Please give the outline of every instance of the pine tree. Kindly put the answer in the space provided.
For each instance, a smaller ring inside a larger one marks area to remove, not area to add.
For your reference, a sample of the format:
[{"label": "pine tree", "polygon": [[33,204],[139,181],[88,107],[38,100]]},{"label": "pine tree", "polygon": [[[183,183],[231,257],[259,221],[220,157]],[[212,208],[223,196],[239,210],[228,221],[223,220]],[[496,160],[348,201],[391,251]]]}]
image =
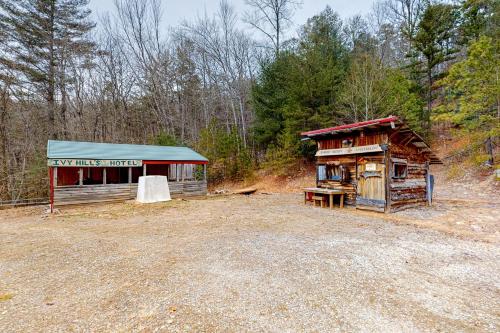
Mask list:
[{"label": "pine tree", "polygon": [[419,24],[416,36],[414,42],[415,49],[422,55],[424,62],[427,91],[426,95],[427,107],[423,113],[422,122],[427,135],[430,131],[431,124],[430,121],[433,98],[432,91],[433,87],[433,83],[436,77],[434,71],[437,66],[452,59],[454,54],[458,51],[454,47],[454,41],[453,41],[456,23],[456,13],[455,9],[452,5],[444,4],[434,4],[427,7]]},{"label": "pine tree", "polygon": [[94,45],[87,37],[94,24],[87,19],[91,11],[85,8],[90,0],[0,0],[0,30],[6,35],[0,55],[0,63],[21,75],[28,85],[26,89],[36,90],[46,102],[47,108],[49,137],[56,138],[58,134],[56,130],[56,115],[58,91],[58,87],[60,90],[62,101],[62,109],[64,113],[67,74],[65,69],[69,59],[88,54],[93,50]]},{"label": "pine tree", "polygon": [[500,2],[493,0],[463,0],[460,9],[460,26],[459,30],[460,34],[460,43],[465,44],[472,42],[477,41],[481,35],[488,35],[497,38],[499,33],[500,7]]}]

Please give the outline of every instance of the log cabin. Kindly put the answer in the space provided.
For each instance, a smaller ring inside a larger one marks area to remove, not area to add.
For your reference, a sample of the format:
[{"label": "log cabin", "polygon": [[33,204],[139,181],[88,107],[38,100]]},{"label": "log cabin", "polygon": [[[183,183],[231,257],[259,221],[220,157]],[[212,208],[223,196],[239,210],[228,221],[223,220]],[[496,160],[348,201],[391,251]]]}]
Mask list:
[{"label": "log cabin", "polygon": [[388,117],[300,133],[303,140],[314,140],[317,146],[316,159],[316,187],[323,188],[341,190],[345,192],[345,204],[354,206],[358,209],[370,210],[389,213],[412,207],[430,205],[432,201],[433,177],[428,169],[431,164],[442,164],[423,139],[396,116]]},{"label": "log cabin", "polygon": [[51,209],[56,205],[78,204],[132,199],[136,197],[139,177],[149,175],[158,175],[167,176],[171,197],[207,195],[207,159],[190,148],[184,147],[120,144],[66,141],[49,140],[47,147],[47,161],[49,169],[50,189],[50,201]]}]

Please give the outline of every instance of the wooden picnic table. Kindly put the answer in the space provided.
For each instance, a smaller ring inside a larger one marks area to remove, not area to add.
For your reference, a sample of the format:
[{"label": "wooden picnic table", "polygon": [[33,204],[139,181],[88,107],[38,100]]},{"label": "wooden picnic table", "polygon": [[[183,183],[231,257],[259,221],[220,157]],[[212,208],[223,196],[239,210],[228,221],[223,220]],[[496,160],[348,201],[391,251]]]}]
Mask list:
[{"label": "wooden picnic table", "polygon": [[333,199],[335,195],[339,195],[340,197],[340,208],[344,208],[344,199],[345,191],[341,190],[330,189],[324,188],[304,188],[304,196],[305,204],[307,203],[308,199],[308,194],[310,193],[314,195],[314,194],[327,195],[329,196],[329,203],[330,209],[333,209],[334,207],[333,203]]}]

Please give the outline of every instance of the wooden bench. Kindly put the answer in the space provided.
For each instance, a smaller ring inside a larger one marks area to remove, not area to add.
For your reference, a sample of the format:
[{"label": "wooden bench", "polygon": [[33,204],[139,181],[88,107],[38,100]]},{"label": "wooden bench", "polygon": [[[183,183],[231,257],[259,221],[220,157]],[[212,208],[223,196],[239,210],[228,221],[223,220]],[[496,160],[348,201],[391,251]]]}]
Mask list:
[{"label": "wooden bench", "polygon": [[321,208],[324,208],[326,201],[326,197],[319,195],[311,196],[314,203],[314,207],[315,206],[319,203]]}]

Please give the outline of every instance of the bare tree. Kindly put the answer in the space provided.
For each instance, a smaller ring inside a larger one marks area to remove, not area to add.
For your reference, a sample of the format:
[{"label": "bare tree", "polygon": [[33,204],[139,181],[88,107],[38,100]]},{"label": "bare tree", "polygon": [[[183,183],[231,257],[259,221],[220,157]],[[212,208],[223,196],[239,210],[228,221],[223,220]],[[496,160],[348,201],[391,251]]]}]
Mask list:
[{"label": "bare tree", "polygon": [[393,23],[395,25],[399,28],[403,36],[408,41],[408,51],[412,48],[414,38],[416,34],[418,22],[430,1],[428,0],[387,0],[385,4],[389,11],[390,16]]},{"label": "bare tree", "polygon": [[244,21],[263,34],[271,41],[276,57],[279,53],[281,48],[281,39],[284,33],[291,25],[291,21],[295,12],[295,9],[303,3],[299,0],[245,0],[245,3],[253,9],[245,13]]},{"label": "bare tree", "polygon": [[[242,138],[244,145],[247,145],[248,125],[252,118],[250,111],[247,107],[251,82],[251,73],[254,67],[253,58],[254,42],[248,38],[244,32],[236,29],[237,18],[233,8],[224,0],[219,4],[219,10],[213,18],[205,17],[199,19],[194,23],[183,23],[183,29],[178,31],[178,35],[191,40],[196,47],[198,62],[198,69],[206,90],[215,89],[222,103],[221,105],[226,112],[225,121],[229,132],[233,128],[237,129]],[[206,86],[208,80],[212,85]],[[207,101],[204,98],[204,109]]]}]

